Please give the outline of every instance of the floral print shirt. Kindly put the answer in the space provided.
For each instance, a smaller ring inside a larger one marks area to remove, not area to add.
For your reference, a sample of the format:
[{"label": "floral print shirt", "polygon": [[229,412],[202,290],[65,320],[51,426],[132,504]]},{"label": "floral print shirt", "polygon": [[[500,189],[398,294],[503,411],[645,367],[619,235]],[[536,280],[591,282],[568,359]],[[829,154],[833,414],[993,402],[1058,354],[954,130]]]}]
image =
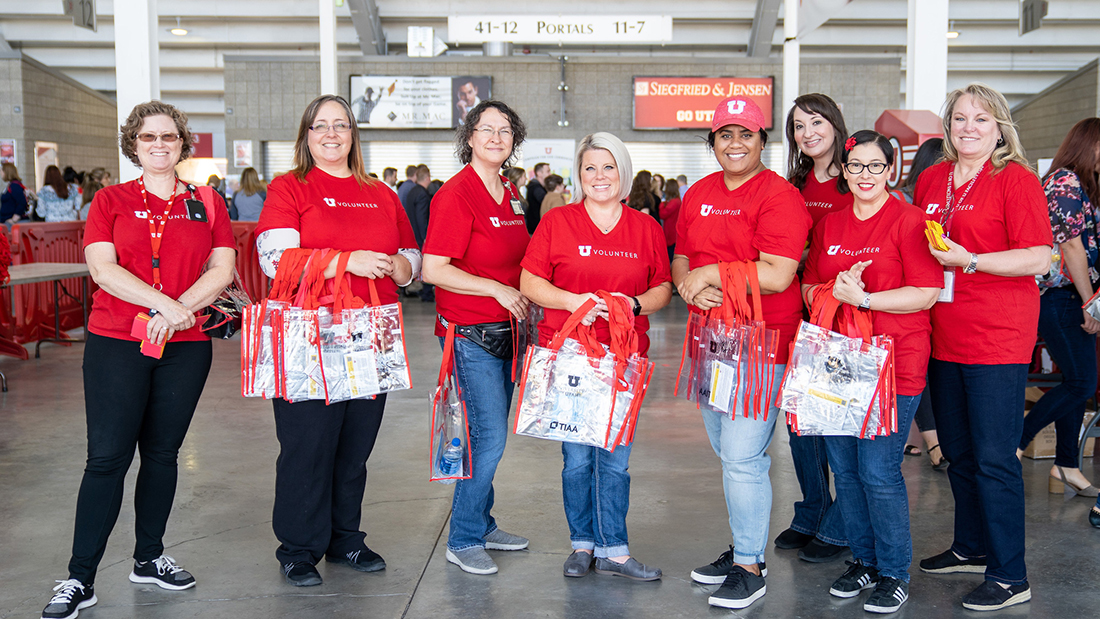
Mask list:
[{"label": "floral print shirt", "polygon": [[1082,242],[1087,251],[1090,277],[1094,286],[1100,279],[1096,266],[1099,250],[1098,243],[1100,232],[1100,224],[1095,207],[1083,190],[1078,176],[1068,169],[1060,168],[1049,175],[1044,183],[1044,189],[1048,199],[1049,213],[1055,244],[1060,244],[1078,236],[1082,236]]}]

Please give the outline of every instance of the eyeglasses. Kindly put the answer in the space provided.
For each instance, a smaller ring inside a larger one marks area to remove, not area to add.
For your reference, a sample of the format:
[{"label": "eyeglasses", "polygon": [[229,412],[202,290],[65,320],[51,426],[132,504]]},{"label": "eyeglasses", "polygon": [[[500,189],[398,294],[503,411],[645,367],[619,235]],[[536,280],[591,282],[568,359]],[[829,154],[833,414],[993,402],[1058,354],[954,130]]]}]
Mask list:
[{"label": "eyeglasses", "polygon": [[346,133],[351,129],[351,125],[343,122],[339,122],[329,125],[323,122],[319,122],[309,127],[312,131],[323,134],[327,133],[331,129],[338,133]]},{"label": "eyeglasses", "polygon": [[851,162],[844,164],[844,166],[848,173],[854,176],[862,173],[865,168],[873,175],[877,175],[881,174],[889,167],[887,164],[879,162],[873,162],[868,164],[864,164],[856,162]]},{"label": "eyeglasses", "polygon": [[150,133],[142,133],[137,135],[137,139],[146,143],[154,143],[158,138],[165,143],[173,143],[180,139],[180,135],[173,133],[156,134]]},{"label": "eyeglasses", "polygon": [[476,129],[476,131],[486,138],[491,138],[494,134],[499,136],[503,139],[511,139],[515,133],[509,128],[503,128],[496,130],[490,127],[481,127]]}]

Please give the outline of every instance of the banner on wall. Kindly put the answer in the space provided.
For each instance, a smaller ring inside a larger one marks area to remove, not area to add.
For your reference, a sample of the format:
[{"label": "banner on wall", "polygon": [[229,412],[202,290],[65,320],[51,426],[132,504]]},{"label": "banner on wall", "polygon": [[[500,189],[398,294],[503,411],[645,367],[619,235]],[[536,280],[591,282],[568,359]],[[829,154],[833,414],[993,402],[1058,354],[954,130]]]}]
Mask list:
[{"label": "banner on wall", "polygon": [[762,109],[768,130],[773,126],[773,77],[750,78],[726,77],[703,78],[697,77],[634,77],[634,128],[659,130],[672,129],[710,129],[714,111],[720,102],[731,96],[743,96],[755,102]]},{"label": "banner on wall", "polygon": [[193,133],[192,157],[197,158],[213,158],[213,133]]},{"label": "banner on wall", "polygon": [[467,112],[483,100],[491,97],[491,76],[418,77],[408,76],[374,76],[352,75],[350,79],[350,101],[359,128],[386,129],[431,128],[454,128],[464,122]]},{"label": "banner on wall", "polygon": [[0,164],[10,163],[17,166],[16,145],[16,141],[13,139],[0,139]]},{"label": "banner on wall", "polygon": [[576,147],[575,139],[527,139],[522,146],[518,165],[525,168],[530,176],[538,163],[546,163],[550,165],[551,173],[561,176],[565,179],[564,187],[571,188],[573,183],[572,172]]},{"label": "banner on wall", "polygon": [[45,170],[51,165],[59,166],[58,144],[50,142],[35,142],[35,190],[40,191],[43,185]]},{"label": "banner on wall", "polygon": [[234,156],[234,167],[241,168],[249,167],[253,165],[252,145],[252,140],[233,140]]}]

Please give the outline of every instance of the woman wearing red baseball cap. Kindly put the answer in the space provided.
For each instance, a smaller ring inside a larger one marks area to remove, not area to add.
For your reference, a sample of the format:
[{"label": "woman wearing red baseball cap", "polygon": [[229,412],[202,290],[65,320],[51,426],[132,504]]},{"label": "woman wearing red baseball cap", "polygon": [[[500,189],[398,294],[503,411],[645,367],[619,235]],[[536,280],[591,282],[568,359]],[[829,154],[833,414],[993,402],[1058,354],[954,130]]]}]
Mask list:
[{"label": "woman wearing red baseball cap", "polygon": [[709,599],[709,604],[727,608],[745,608],[765,594],[766,589],[761,567],[767,542],[772,496],[768,473],[771,458],[766,454],[780,411],[773,405],[802,310],[796,271],[812,223],[800,193],[780,176],[765,168],[760,157],[767,140],[764,115],[752,100],[742,97],[730,97],[717,107],[707,140],[722,169],[693,184],[683,199],[672,266],[673,283],[695,313],[718,307],[722,303],[721,278],[717,262],[754,261],[758,270],[763,313],[767,328],[779,330],[778,354],[773,391],[762,395],[760,411],[744,410],[740,402],[732,415],[701,406],[704,423],[713,448],[722,461],[724,491],[730,520],[731,533],[737,544],[713,563],[692,571],[692,579],[705,584],[723,584]]}]

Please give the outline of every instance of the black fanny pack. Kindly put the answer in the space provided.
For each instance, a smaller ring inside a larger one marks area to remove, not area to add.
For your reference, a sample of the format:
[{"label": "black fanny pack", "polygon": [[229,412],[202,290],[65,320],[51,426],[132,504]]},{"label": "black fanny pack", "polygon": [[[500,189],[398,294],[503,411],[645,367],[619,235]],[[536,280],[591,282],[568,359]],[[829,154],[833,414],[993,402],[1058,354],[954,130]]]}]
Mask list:
[{"label": "black fanny pack", "polygon": [[[490,354],[501,359],[513,359],[513,337],[512,325],[510,321],[482,323],[467,326],[455,325],[455,333],[464,337],[476,344]],[[440,316],[440,322],[446,326],[446,321]]]}]

